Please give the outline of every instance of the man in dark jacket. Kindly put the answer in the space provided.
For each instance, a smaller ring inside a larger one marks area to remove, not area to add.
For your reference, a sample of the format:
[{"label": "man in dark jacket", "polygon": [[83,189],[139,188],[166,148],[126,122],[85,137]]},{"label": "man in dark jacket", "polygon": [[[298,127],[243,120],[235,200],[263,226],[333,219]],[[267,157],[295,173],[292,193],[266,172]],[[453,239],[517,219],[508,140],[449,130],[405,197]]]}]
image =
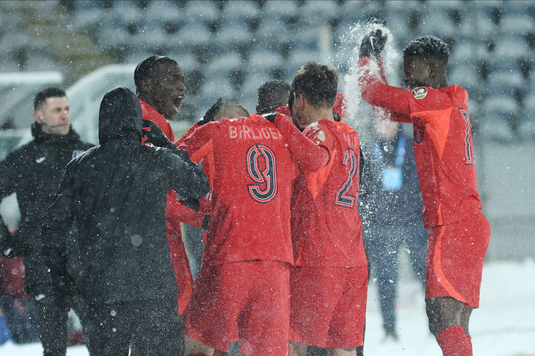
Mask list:
[{"label": "man in dark jacket", "polygon": [[56,300],[40,297],[40,291],[49,277],[46,273],[45,264],[42,253],[41,226],[45,210],[51,203],[60,181],[65,167],[70,160],[93,145],[81,141],[79,135],[70,127],[70,118],[69,103],[63,90],[55,88],[47,88],[37,94],[34,101],[34,116],[36,121],[31,128],[34,139],[28,143],[10,153],[0,164],[0,200],[16,192],[21,217],[17,235],[13,237],[2,219],[0,219],[0,249],[5,256],[12,257],[22,255],[25,268],[25,290],[35,301],[38,325],[45,356],[65,356],[67,337],[67,308],[73,305],[67,305],[65,298],[58,295]]},{"label": "man in dark jacket", "polygon": [[[47,210],[43,232],[46,260],[52,279],[52,291],[73,289],[74,282],[89,305],[88,328],[91,355],[126,355],[131,338],[135,338],[140,355],[177,355],[180,349],[178,312],[176,297],[178,293],[166,233],[166,200],[168,187],[175,190],[180,199],[199,199],[209,191],[209,184],[202,170],[189,160],[187,152],[178,150],[154,124],[147,133],[148,140],[156,146],[165,145],[173,150],[142,145],[142,113],[138,98],[127,88],[118,88],[107,93],[102,100],[99,116],[99,145],[69,163],[55,201]],[[63,256],[67,240],[73,237],[67,233],[74,223],[79,231],[78,242],[81,252],[81,269],[76,273],[70,275]]]},{"label": "man in dark jacket", "polygon": [[422,214],[423,205],[415,163],[411,137],[406,137],[399,123],[377,119],[372,122],[372,135],[363,147],[364,165],[362,170],[360,198],[361,203],[360,210],[364,228],[364,241],[368,259],[378,286],[385,338],[397,339],[395,305],[397,297],[397,289],[399,270],[399,257],[402,244],[406,248],[412,268],[423,288],[425,280],[425,263],[429,231],[423,228]]}]

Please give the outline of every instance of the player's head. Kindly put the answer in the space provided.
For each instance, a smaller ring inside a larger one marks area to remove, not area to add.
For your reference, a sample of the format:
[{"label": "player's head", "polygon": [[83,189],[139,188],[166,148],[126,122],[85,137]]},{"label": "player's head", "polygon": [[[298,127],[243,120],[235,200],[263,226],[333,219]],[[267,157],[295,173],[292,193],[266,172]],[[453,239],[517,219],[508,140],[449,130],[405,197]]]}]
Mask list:
[{"label": "player's head", "polygon": [[185,96],[184,74],[176,61],[168,57],[153,55],[140,62],[134,71],[134,80],[138,97],[150,105],[168,120],[172,120],[175,115],[179,112],[181,103]]},{"label": "player's head", "polygon": [[57,88],[46,88],[37,93],[34,99],[34,118],[41,126],[43,132],[54,135],[68,135],[70,128],[70,107],[64,90]]},{"label": "player's head", "polygon": [[291,90],[293,94],[292,109],[292,114],[297,125],[301,130],[313,122],[314,113],[320,111],[327,111],[332,119],[333,106],[336,98],[338,83],[338,75],[334,67],[314,62],[309,62],[300,69],[293,79],[291,86]]},{"label": "player's head", "polygon": [[257,114],[261,115],[266,113],[273,112],[277,108],[288,105],[288,99],[290,92],[290,85],[284,81],[276,80],[266,82],[258,88],[258,104],[256,107]]},{"label": "player's head", "polygon": [[222,103],[218,111],[214,115],[214,121],[221,121],[226,118],[226,119],[230,119],[242,117],[249,118],[249,113],[246,108],[242,105],[236,102],[231,101],[227,101]]},{"label": "player's head", "polygon": [[404,83],[410,89],[421,86],[427,86],[437,88],[447,86],[447,65],[450,53],[448,45],[440,39],[434,36],[426,35],[415,39],[409,42],[403,51]]}]

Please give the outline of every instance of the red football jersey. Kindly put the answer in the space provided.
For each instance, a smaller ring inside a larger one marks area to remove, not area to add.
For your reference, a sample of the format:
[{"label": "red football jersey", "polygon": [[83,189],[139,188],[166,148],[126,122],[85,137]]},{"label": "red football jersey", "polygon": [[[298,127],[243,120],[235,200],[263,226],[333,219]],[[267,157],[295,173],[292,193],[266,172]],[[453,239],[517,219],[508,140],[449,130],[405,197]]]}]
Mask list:
[{"label": "red football jersey", "polygon": [[147,120],[150,120],[156,123],[157,125],[168,138],[172,141],[174,141],[174,134],[171,126],[165,117],[158,112],[150,105],[139,99],[142,110],[143,118]]},{"label": "red football jersey", "polygon": [[[297,128],[286,125],[278,117],[276,123],[287,140],[291,151],[299,163],[300,173],[296,179],[292,204],[292,237],[294,250],[295,264],[299,266],[312,267],[358,267],[367,265],[362,239],[362,227],[357,204],[360,150],[359,135],[345,123],[326,120],[308,126],[303,133],[309,140],[310,144],[323,147],[328,153],[326,163],[320,168],[312,166],[310,161],[318,162],[320,156],[314,147],[305,147]],[[311,153],[311,157],[301,156],[302,152]],[[292,145],[291,141],[299,141],[299,145]]]},{"label": "red football jersey", "polygon": [[427,87],[418,87],[411,90],[393,87],[380,82],[371,67],[376,63],[366,57],[362,57],[359,62],[360,84],[363,98],[372,105],[380,106],[399,115],[391,115],[394,121],[413,123],[415,159],[424,203],[423,217],[426,228],[458,222],[474,215],[482,209],[477,188],[475,159],[474,157],[470,122],[467,103],[468,95],[467,91],[455,85],[438,89]]},{"label": "red football jersey", "polygon": [[212,206],[211,217],[206,236],[206,244],[203,257],[203,263],[216,264],[254,260],[267,260],[287,262],[293,264],[290,223],[290,203],[295,169],[285,142],[275,125],[258,115],[253,114],[248,118],[225,119],[221,122],[211,122],[200,127],[183,140],[179,148],[188,150],[191,159],[196,162],[206,159],[208,170],[207,174],[212,188]]}]

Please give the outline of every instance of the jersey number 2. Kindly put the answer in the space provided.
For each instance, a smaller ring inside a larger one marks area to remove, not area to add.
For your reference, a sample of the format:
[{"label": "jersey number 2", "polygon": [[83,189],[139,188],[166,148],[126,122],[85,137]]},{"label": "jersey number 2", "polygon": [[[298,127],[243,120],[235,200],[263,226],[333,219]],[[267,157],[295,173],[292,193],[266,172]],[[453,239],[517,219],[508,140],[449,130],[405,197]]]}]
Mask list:
[{"label": "jersey number 2", "polygon": [[246,160],[247,172],[254,183],[247,185],[250,196],[256,201],[260,203],[267,203],[274,199],[277,194],[277,181],[276,158],[274,153],[268,146],[261,144],[256,144],[250,147],[246,155]]},{"label": "jersey number 2", "polygon": [[359,158],[355,151],[351,148],[347,148],[344,153],[342,162],[342,166],[349,167],[348,171],[348,175],[342,186],[337,190],[336,196],[335,205],[352,209],[354,207],[356,199],[356,195],[349,194],[358,176]]}]

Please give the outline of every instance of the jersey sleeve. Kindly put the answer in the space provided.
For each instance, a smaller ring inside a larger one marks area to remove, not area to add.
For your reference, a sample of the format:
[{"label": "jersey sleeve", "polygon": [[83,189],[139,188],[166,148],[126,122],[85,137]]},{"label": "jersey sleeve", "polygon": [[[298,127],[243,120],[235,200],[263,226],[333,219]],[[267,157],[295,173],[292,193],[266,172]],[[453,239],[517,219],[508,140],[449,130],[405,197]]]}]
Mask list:
[{"label": "jersey sleeve", "polygon": [[[203,228],[203,220],[205,216],[204,212],[206,205],[205,203],[201,203],[201,211],[196,211],[185,206],[175,199],[168,199],[166,207],[166,216],[167,220],[171,222],[176,229],[180,228],[179,223],[183,222],[189,225],[199,228]],[[206,198],[201,198],[201,200],[206,200]]]},{"label": "jersey sleeve", "polygon": [[211,151],[210,146],[211,148],[212,136],[217,132],[217,122],[211,122],[195,129],[191,134],[181,140],[178,145],[178,148],[186,150],[189,154],[190,158],[193,162],[197,163],[201,160],[209,155]]},{"label": "jersey sleeve", "polygon": [[304,170],[310,172],[316,172],[318,171],[327,165],[330,159],[329,151],[322,145],[307,137],[297,129],[290,118],[285,115],[278,114],[275,119],[275,123],[279,131],[283,136],[292,155]]},{"label": "jersey sleeve", "polygon": [[358,68],[359,85],[361,90],[362,97],[365,101],[374,106],[380,107],[392,112],[389,118],[393,121],[399,122],[412,123],[409,99],[411,94],[410,90],[394,87],[386,84],[386,77],[381,65],[367,57],[361,57],[359,61]]},{"label": "jersey sleeve", "polygon": [[175,141],[175,145],[178,146],[188,137],[197,129],[197,128],[202,127],[195,123],[177,140]]}]

